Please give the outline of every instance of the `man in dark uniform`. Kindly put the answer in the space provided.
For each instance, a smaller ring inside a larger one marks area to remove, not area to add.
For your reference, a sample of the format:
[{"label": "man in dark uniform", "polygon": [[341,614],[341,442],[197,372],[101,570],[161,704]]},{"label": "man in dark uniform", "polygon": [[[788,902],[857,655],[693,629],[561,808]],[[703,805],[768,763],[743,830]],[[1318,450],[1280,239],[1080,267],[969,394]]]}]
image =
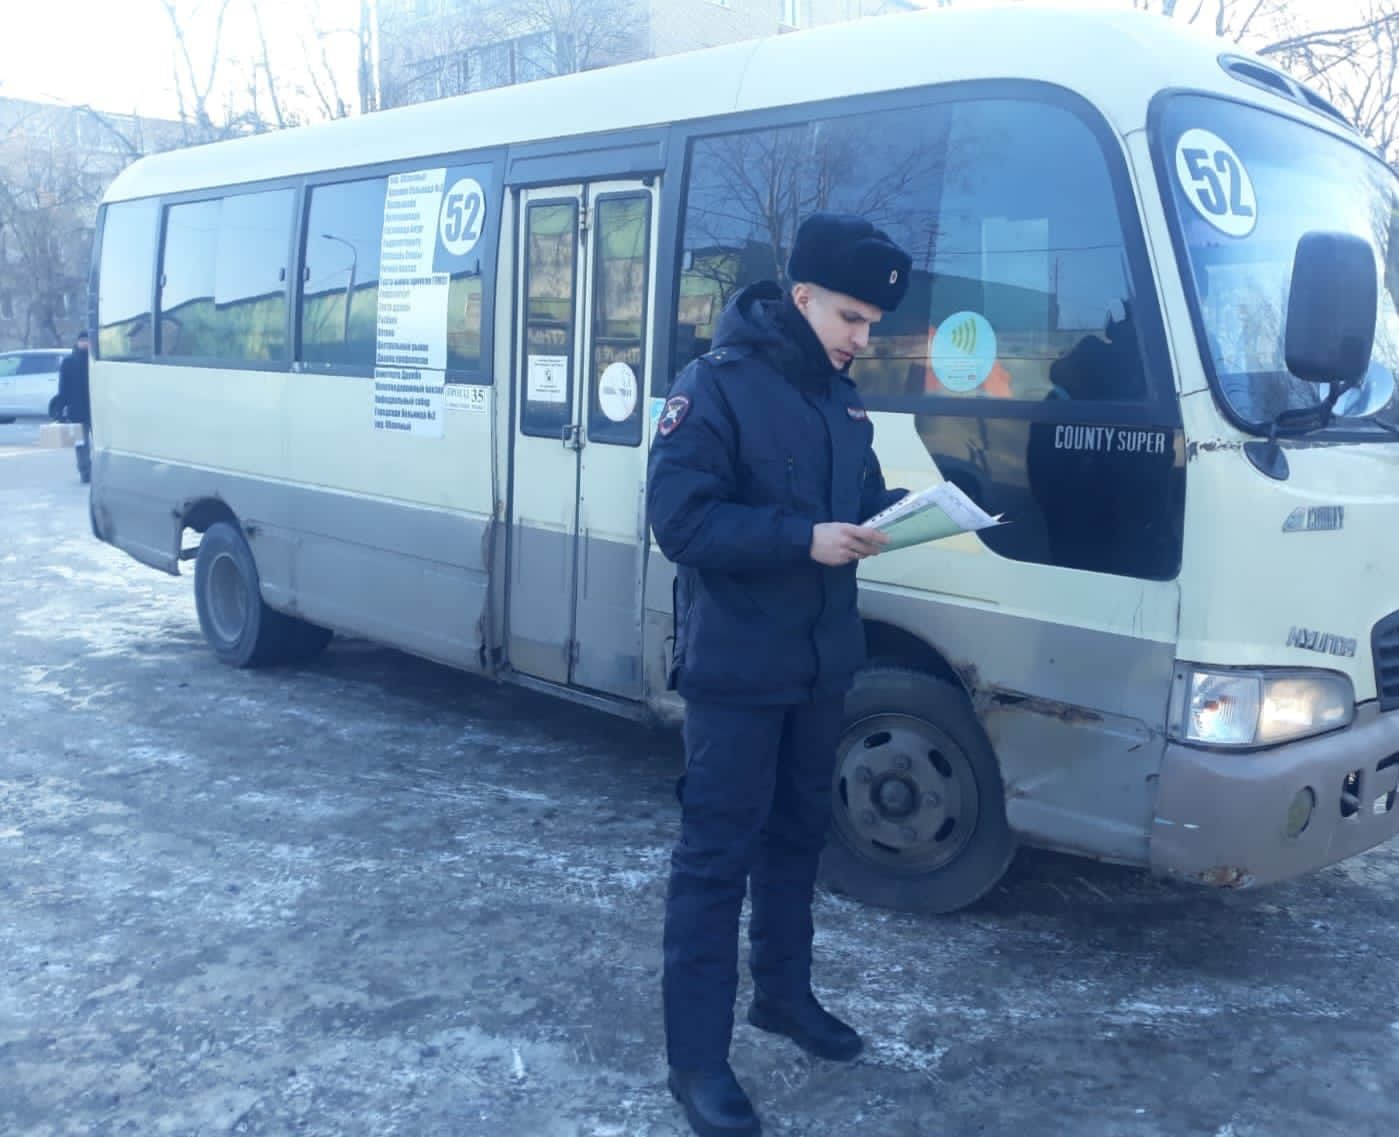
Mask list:
[{"label": "man in dark uniform", "polygon": [[800,226],[788,265],[789,293],[766,281],[740,291],[722,313],[712,348],[677,377],[660,419],[650,459],[647,514],[661,549],[676,565],[673,683],[686,701],[681,835],[672,857],[665,923],[663,996],[670,1086],[695,1131],[706,1136],[760,1133],[758,1117],[727,1063],[737,985],[737,934],[745,890],[751,895],[750,962],[756,994],[747,1016],[752,1025],[787,1036],[813,1055],[851,1060],[863,1046],[857,1033],[819,1005],[811,989],[812,897],[819,856],[829,823],[835,750],[845,694],[864,659],[864,635],[857,609],[856,564],[888,540],[860,523],[903,494],[887,490],[872,447],[873,429],[847,371],[881,315],[896,308],[907,287],[911,259],[882,232],[858,216],[816,213]]},{"label": "man in dark uniform", "polygon": [[91,470],[91,419],[89,386],[88,333],[84,331],[78,334],[73,350],[61,363],[58,394],[53,401],[63,421],[82,424],[84,437],[74,447],[80,482],[89,483]]}]

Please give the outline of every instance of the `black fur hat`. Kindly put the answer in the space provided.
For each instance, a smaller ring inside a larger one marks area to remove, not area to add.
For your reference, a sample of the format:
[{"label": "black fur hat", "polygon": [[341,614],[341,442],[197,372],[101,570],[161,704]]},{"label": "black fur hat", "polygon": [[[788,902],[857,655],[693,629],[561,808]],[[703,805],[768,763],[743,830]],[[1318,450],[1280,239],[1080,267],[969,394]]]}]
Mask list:
[{"label": "black fur hat", "polygon": [[872,304],[887,312],[897,308],[907,289],[912,262],[910,256],[883,232],[858,215],[834,213],[813,213],[799,226],[786,271],[790,282],[815,284]]}]

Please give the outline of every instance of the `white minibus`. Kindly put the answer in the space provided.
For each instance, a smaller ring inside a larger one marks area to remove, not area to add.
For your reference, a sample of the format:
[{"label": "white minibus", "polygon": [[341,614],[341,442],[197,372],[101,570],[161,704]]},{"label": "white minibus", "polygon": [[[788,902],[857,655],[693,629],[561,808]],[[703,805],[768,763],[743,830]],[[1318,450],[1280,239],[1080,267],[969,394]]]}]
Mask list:
[{"label": "white minibus", "polygon": [[739,287],[780,276],[797,222],[815,208],[863,213],[914,254],[910,293],[854,366],[890,486],[953,482],[1007,525],[874,557],[860,571],[870,661],[851,695],[832,789],[836,814],[823,868],[829,886],[875,904],[943,912],[971,903],[999,880],[1020,842],[1221,886],[1260,885],[1373,848],[1399,831],[1399,489],[1399,251],[1395,177],[1333,105],[1261,60],[1142,13],[1011,8],[885,17],[576,75],[145,158],[115,180],[101,209],[95,292],[93,528],[101,539],[170,574],[191,559],[200,624],[216,656],[237,667],[307,659],[338,631],[623,714],[675,720],[683,708],[667,687],[673,570],[650,541],[643,505],[648,446],[670,381],[709,345],[720,310]]}]

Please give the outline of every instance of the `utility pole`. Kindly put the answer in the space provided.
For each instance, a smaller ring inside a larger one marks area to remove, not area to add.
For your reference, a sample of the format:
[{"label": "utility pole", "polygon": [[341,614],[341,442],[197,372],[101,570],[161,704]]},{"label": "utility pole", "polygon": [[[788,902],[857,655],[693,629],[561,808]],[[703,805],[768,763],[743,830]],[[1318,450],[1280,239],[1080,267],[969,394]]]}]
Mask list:
[{"label": "utility pole", "polygon": [[379,55],[379,25],[377,0],[360,0],[359,53],[359,97],[361,114],[379,109],[381,102]]}]

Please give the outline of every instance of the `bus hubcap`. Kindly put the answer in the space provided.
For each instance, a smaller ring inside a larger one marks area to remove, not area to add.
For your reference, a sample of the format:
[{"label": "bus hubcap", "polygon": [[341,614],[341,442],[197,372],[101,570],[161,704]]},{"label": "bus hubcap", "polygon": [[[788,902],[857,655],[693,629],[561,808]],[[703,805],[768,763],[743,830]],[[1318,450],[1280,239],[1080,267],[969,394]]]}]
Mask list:
[{"label": "bus hubcap", "polygon": [[209,615],[215,631],[222,640],[231,643],[236,642],[243,633],[248,614],[247,595],[242,575],[236,562],[230,555],[219,555],[210,566],[209,577]]},{"label": "bus hubcap", "polygon": [[835,822],[843,838],[858,854],[887,868],[926,873],[952,860],[972,836],[980,801],[972,768],[959,746],[933,724],[909,715],[889,714],[869,717],[851,726],[842,738],[837,757]]}]

